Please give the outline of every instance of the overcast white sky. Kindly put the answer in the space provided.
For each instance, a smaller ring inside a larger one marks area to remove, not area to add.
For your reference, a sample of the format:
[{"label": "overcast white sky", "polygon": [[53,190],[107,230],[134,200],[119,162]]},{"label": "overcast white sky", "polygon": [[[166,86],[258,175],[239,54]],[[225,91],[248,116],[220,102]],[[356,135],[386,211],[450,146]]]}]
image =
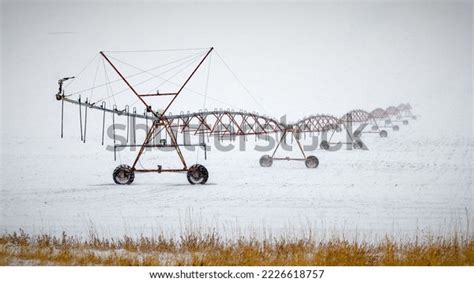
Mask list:
[{"label": "overcast white sky", "polygon": [[[75,74],[100,50],[120,50],[185,48],[214,46],[265,109],[264,111],[243,92],[237,97],[228,93],[208,93],[214,97],[236,104],[247,110],[256,110],[277,117],[287,114],[290,121],[307,115],[325,112],[340,116],[352,108],[372,109],[409,101],[416,112],[444,128],[456,123],[456,130],[470,131],[472,127],[472,2],[403,2],[273,3],[206,3],[126,2],[98,1],[76,2],[54,1],[3,1],[1,15],[2,136],[36,131],[41,135],[57,129],[59,103],[54,100],[58,78]],[[202,105],[182,97],[174,111],[197,109]],[[219,79],[218,68],[211,71],[211,83],[225,85],[235,82]]]}]

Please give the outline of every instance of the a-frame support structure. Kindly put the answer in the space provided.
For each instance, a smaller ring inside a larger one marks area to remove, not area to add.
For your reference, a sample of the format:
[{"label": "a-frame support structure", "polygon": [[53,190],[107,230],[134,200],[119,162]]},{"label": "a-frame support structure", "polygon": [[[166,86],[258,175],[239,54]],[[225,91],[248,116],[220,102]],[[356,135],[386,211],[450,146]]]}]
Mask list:
[{"label": "a-frame support structure", "polygon": [[[132,166],[124,165],[118,166],[114,171],[113,175],[114,181],[118,184],[129,184],[133,182],[135,172],[187,172],[188,181],[192,184],[204,184],[208,178],[208,172],[204,166],[196,164],[188,168],[185,160],[170,123],[165,114],[197,71],[213,50],[212,46],[204,56],[199,63],[181,86],[178,91],[171,93],[147,93],[139,94],[102,50],[100,54],[110,65],[118,75],[142,103],[145,107],[147,112],[151,113],[155,119],[150,127],[133,163]],[[139,169],[136,167],[146,147],[172,147],[176,152],[182,164],[182,168],[169,168],[163,169],[160,165],[156,168],[147,168]],[[166,106],[162,112],[154,111],[152,107],[143,97],[149,97],[152,96],[173,96],[171,100]],[[150,141],[164,129],[170,137],[171,145],[164,144],[150,145]]]},{"label": "a-frame support structure", "polygon": [[[259,162],[262,167],[269,167],[273,165],[273,161],[280,161],[284,160],[289,161],[304,161],[307,168],[315,168],[319,165],[319,161],[316,157],[312,155],[306,156],[306,155],[300,142],[300,138],[301,132],[296,129],[289,127],[283,130],[282,135],[280,139],[271,156],[269,155],[264,155],[260,158]],[[282,157],[275,157],[276,153],[280,147],[281,144],[286,142],[286,138],[289,133],[291,138],[295,140],[302,155],[302,158]]]}]

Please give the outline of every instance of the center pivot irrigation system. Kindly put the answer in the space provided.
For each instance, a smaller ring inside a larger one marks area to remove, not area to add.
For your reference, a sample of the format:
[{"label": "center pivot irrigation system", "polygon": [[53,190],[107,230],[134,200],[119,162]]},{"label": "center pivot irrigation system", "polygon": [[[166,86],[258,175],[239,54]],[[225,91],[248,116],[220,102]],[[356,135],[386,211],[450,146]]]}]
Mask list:
[{"label": "center pivot irrigation system", "polygon": [[[56,95],[56,99],[61,102],[61,139],[63,135],[64,113],[64,102],[79,105],[81,140],[86,141],[87,115],[87,108],[103,111],[102,126],[102,144],[104,144],[105,120],[105,113],[112,113],[114,140],[114,155],[117,148],[124,147],[139,147],[137,154],[131,165],[122,164],[115,168],[113,175],[114,182],[118,184],[130,184],[134,181],[135,173],[146,172],[162,173],[167,172],[186,172],[189,183],[194,184],[205,184],[210,176],[207,170],[201,163],[188,166],[181,150],[181,146],[197,146],[203,148],[206,152],[206,144],[202,142],[195,144],[186,143],[184,134],[221,138],[235,138],[236,136],[282,134],[272,154],[262,156],[259,162],[262,167],[270,167],[276,160],[291,160],[304,161],[307,168],[316,168],[319,164],[318,158],[312,155],[306,155],[300,142],[301,134],[330,134],[329,139],[320,142],[320,148],[326,150],[330,148],[334,134],[345,130],[350,138],[347,143],[352,145],[354,149],[361,149],[365,145],[357,138],[363,133],[375,133],[382,137],[387,137],[388,133],[385,129],[390,128],[394,131],[398,131],[399,127],[396,123],[408,124],[407,118],[417,119],[412,113],[410,104],[401,104],[397,107],[390,106],[386,110],[378,108],[369,113],[363,110],[353,110],[339,118],[326,114],[318,114],[307,117],[295,123],[287,124],[270,117],[249,112],[228,110],[201,111],[194,113],[182,113],[177,115],[167,114],[170,108],[213,51],[212,47],[203,52],[196,65],[186,77],[182,84],[174,84],[179,88],[175,91],[163,93],[140,93],[129,79],[131,77],[123,74],[104,51],[99,52],[100,57],[110,66],[119,78],[144,107],[143,114],[137,113],[135,106],[130,113],[130,105],[125,105],[124,110],[119,110],[116,105],[109,109],[104,99],[98,101],[74,99],[65,93],[64,83],[76,77],[65,77],[58,81],[59,89]],[[163,168],[160,164],[152,168],[137,168],[146,148],[164,148],[170,148],[176,152],[182,167]],[[136,138],[136,118],[146,120],[146,135],[141,145],[137,144],[117,145],[115,138],[115,116],[127,116],[127,140]],[[282,143],[286,142],[287,134],[295,141],[301,153],[302,158],[279,157],[275,156]],[[159,107],[151,104],[150,97],[168,96],[172,99]],[[351,132],[352,128],[362,123],[371,124],[371,130]],[[156,136],[162,132],[168,137],[156,141]],[[183,143],[178,143],[178,134],[183,134]]]}]

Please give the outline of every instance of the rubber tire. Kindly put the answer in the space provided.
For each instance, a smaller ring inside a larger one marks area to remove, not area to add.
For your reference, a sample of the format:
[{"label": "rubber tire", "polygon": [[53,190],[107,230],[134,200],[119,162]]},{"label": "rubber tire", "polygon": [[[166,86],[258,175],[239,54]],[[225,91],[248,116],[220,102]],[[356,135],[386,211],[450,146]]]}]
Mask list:
[{"label": "rubber tire", "polygon": [[190,167],[187,172],[187,179],[189,183],[193,185],[198,184],[204,184],[208,181],[209,175],[208,171],[207,170],[204,166],[199,164],[195,164]]},{"label": "rubber tire", "polygon": [[328,142],[328,141],[323,140],[322,142],[321,140],[320,147],[320,148],[324,150],[328,150],[330,147],[329,143]]},{"label": "rubber tire", "polygon": [[[131,184],[134,180],[135,176],[134,172],[130,166],[126,165],[120,165],[114,169],[113,174],[113,179],[116,184],[121,185],[127,185]],[[122,180],[121,181],[119,177],[122,172],[124,174],[121,176],[126,178],[126,181]]]},{"label": "rubber tire", "polygon": [[406,125],[410,124],[409,123],[409,121],[407,120],[403,120],[403,124]]},{"label": "rubber tire", "polygon": [[379,137],[385,138],[389,135],[388,134],[386,130],[381,130],[379,134],[381,136]]},{"label": "rubber tire", "polygon": [[317,168],[319,166],[319,162],[318,158],[312,155],[311,155],[307,157],[305,161],[305,164],[307,168]]},{"label": "rubber tire", "polygon": [[273,158],[271,156],[267,155],[264,155],[260,158],[259,162],[261,167],[271,167],[273,163]]},{"label": "rubber tire", "polygon": [[357,140],[353,142],[353,149],[358,150],[363,148],[364,144],[363,145],[362,141]]},{"label": "rubber tire", "polygon": [[392,127],[393,131],[399,131],[399,126],[397,125],[395,125]]}]

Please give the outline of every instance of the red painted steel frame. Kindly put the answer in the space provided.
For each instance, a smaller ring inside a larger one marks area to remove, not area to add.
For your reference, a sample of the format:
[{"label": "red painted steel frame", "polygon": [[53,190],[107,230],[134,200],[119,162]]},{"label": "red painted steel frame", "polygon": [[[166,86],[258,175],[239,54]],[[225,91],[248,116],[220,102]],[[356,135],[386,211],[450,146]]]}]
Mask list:
[{"label": "red painted steel frame", "polygon": [[[188,170],[184,157],[180,149],[173,131],[171,128],[171,124],[165,116],[166,112],[174,102],[184,88],[212,51],[214,47],[211,47],[196,67],[176,93],[139,94],[110,60],[102,50],[100,53],[124,82],[146,107],[147,111],[152,113],[156,118],[152,125],[148,131],[144,141],[136,157],[132,166],[132,170],[136,172],[184,172]],[[145,148],[153,138],[154,134],[162,126],[169,134],[171,142],[177,153],[183,165],[183,168],[160,169],[137,169],[135,168]],[[152,96],[162,96],[165,95],[169,95],[174,96],[163,111],[162,113],[158,113],[152,110],[152,107],[141,97]]]}]

